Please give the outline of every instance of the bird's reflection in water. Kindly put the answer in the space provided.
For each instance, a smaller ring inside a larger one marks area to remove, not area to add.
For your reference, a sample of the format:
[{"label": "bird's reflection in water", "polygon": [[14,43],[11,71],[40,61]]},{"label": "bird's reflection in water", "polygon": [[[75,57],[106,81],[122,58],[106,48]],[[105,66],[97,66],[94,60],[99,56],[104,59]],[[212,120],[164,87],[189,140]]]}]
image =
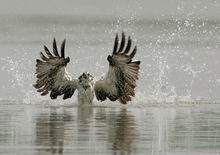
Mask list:
[{"label": "bird's reflection in water", "polygon": [[81,144],[80,142],[82,142],[83,145],[84,143],[89,141],[90,134],[90,130],[93,116],[93,107],[91,106],[78,106],[77,111],[77,120],[78,136],[77,138],[79,142],[79,144]]},{"label": "bird's reflection in water", "polygon": [[93,117],[93,107],[91,106],[78,106],[77,109],[77,114],[78,122],[84,124],[89,124],[90,121]]},{"label": "bird's reflection in water", "polygon": [[56,110],[59,110],[55,108],[51,108],[49,113],[43,113],[36,118],[36,145],[41,146],[44,148],[40,150],[44,152],[44,153],[41,154],[45,154],[45,152],[53,154],[63,154],[64,136],[65,135],[64,131],[65,131],[64,127],[65,123],[72,120],[70,115],[69,117],[65,112],[60,113]]},{"label": "bird's reflection in water", "polygon": [[135,144],[134,142],[138,135],[136,128],[136,126],[134,116],[125,109],[123,109],[118,113],[120,114],[114,114],[116,113],[111,114],[108,120],[109,125],[108,130],[108,143],[110,144],[112,151],[113,149],[113,154],[117,155],[118,154],[122,155],[126,154],[129,155],[134,153],[135,149]]},{"label": "bird's reflection in water", "polygon": [[[92,149],[95,153],[98,149],[92,147],[95,142],[99,148],[99,144],[107,143],[107,149],[111,152],[112,150],[114,155],[118,154],[120,155],[125,154],[129,155],[135,153],[135,149],[136,147],[134,142],[137,138],[138,134],[136,128],[135,119],[131,112],[124,109],[115,110],[113,109],[99,108],[79,106],[75,109],[69,109],[69,113],[65,112],[65,108],[50,108],[49,111],[41,113],[36,119],[36,138],[35,142],[37,147],[38,154],[64,154],[65,152],[72,151],[78,154],[82,153],[86,154],[90,154]],[[73,121],[73,117],[77,117]]]}]

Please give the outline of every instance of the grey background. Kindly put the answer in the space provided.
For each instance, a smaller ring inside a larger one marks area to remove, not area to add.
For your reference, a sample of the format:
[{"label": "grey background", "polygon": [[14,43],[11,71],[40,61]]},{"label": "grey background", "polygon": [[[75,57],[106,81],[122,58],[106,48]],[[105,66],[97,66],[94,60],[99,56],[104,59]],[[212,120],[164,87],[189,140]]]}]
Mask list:
[{"label": "grey background", "polygon": [[61,0],[46,0],[48,1],[40,0],[37,1],[33,0],[12,0],[14,1],[1,0],[0,13],[3,14],[17,15],[18,14],[32,15],[41,14],[45,15],[48,14],[53,14],[61,15],[59,14],[67,15],[90,16],[94,16],[102,18],[106,16],[115,17],[129,17],[135,13],[137,18],[151,19],[155,19],[163,15],[168,18],[172,16],[179,17],[185,17],[188,13],[192,13],[195,17],[204,18],[214,19],[219,18],[219,1],[215,0],[179,0],[138,0],[134,1],[130,0],[111,0],[113,1],[105,0]]},{"label": "grey background", "polygon": [[116,32],[125,31],[127,35],[131,35],[134,41],[138,46],[138,53],[136,59],[142,60],[140,78],[136,92],[136,98],[132,101],[136,102],[161,101],[172,102],[178,100],[204,100],[215,101],[220,99],[220,72],[219,68],[220,52],[220,2],[216,0],[165,0],[139,0],[135,1],[127,0],[115,0],[111,1],[101,0],[61,0],[34,1],[32,0],[14,0],[12,1],[0,0],[0,52],[1,56],[0,63],[1,67],[0,86],[0,97],[6,99],[18,99],[30,101],[31,100],[49,99],[49,97],[41,97],[32,86],[35,80],[34,74],[35,68],[35,60],[39,55],[39,51],[43,50],[43,43],[51,47],[52,38],[55,36],[60,43],[65,37],[67,39],[66,52],[71,58],[71,62],[67,70],[77,78],[83,71],[88,71],[98,78],[106,73],[108,65],[106,57],[112,50],[114,37]]}]

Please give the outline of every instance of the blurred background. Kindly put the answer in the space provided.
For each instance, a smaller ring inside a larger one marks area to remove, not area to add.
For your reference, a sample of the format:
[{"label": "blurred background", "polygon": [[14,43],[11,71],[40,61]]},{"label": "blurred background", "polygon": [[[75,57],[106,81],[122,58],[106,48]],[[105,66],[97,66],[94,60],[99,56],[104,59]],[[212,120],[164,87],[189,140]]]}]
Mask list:
[{"label": "blurred background", "polygon": [[146,0],[113,0],[109,1],[105,0],[40,0],[36,1],[32,0],[16,0],[10,1],[4,0],[0,0],[0,67],[1,74],[0,79],[0,98],[7,99],[23,100],[29,102],[33,100],[46,99],[50,97],[42,97],[36,92],[32,86],[35,80],[35,59],[39,57],[39,52],[43,50],[43,45],[52,46],[52,40],[55,36],[59,43],[65,38],[67,39],[66,50],[66,54],[72,58],[67,70],[76,78],[84,71],[88,71],[98,78],[105,75],[108,65],[106,58],[112,51],[115,34],[124,31],[133,38],[134,44],[138,44],[138,51],[136,59],[142,60],[140,78],[138,82],[137,93],[134,102],[162,101],[171,102],[179,100],[219,101],[220,97],[220,71],[219,67],[220,53],[220,1],[216,0]]}]

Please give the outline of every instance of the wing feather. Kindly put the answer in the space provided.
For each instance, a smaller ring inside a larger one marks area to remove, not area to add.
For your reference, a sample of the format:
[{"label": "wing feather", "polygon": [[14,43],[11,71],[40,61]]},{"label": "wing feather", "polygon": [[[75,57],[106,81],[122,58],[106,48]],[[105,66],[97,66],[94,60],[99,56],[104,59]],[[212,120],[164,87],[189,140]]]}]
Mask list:
[{"label": "wing feather", "polygon": [[123,31],[122,34],[122,38],[119,50],[118,51],[119,53],[123,51],[125,44],[125,35]]},{"label": "wing feather", "polygon": [[55,56],[59,57],[59,55],[57,47],[55,38],[54,37],[53,44],[53,52]]},{"label": "wing feather", "polygon": [[114,46],[113,53],[117,53],[118,43],[118,34],[116,34]]},{"label": "wing feather", "polygon": [[131,59],[136,55],[137,48],[136,45],[132,52],[129,56]]},{"label": "wing feather", "polygon": [[53,58],[53,56],[50,52],[48,48],[44,45],[44,49],[46,53],[49,58]]},{"label": "wing feather", "polygon": [[49,59],[41,52],[40,51],[40,56],[42,60],[47,61]]},{"label": "wing feather", "polygon": [[117,51],[118,43],[118,35],[116,34],[113,52],[112,56],[108,56],[109,66],[109,70],[105,78],[97,81],[95,84],[95,90],[96,98],[99,100],[103,101],[107,99],[108,98],[112,101],[118,100],[120,103],[125,104],[133,98],[130,98],[135,96],[135,92],[136,82],[138,80],[138,76],[140,67],[140,61],[132,61],[132,60],[136,54],[137,50],[137,47],[135,46],[130,54],[128,54],[131,50],[132,41],[129,35],[127,45],[125,45],[126,39],[124,32],[122,32],[122,36],[119,49]]},{"label": "wing feather", "polygon": [[65,58],[65,51],[64,53],[65,49],[65,39],[64,39],[61,45],[61,57],[64,58]]},{"label": "wing feather", "polygon": [[41,51],[40,55],[42,60],[38,59],[36,61],[36,78],[37,76],[36,84],[33,85],[42,96],[44,96],[50,93],[51,100],[52,99],[56,99],[58,95],[63,95],[63,99],[71,98],[73,94],[77,87],[77,84],[78,80],[74,79],[68,74],[66,70],[66,66],[69,61],[69,57],[65,58],[65,39],[63,42],[61,46],[61,55],[60,57],[58,52],[55,38],[54,37],[53,46],[53,55],[45,45],[44,47],[46,55],[47,53],[48,59]]},{"label": "wing feather", "polygon": [[127,46],[124,52],[125,54],[129,52],[131,47],[132,42],[130,37],[129,35],[128,40]]}]

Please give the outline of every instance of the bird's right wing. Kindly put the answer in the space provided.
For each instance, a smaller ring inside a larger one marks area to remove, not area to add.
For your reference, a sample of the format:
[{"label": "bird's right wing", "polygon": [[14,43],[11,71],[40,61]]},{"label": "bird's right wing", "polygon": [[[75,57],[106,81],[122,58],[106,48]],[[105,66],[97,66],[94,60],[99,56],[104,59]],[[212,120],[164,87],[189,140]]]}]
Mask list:
[{"label": "bird's right wing", "polygon": [[45,45],[44,49],[47,56],[45,56],[42,52],[40,53],[41,57],[41,60],[39,59],[36,60],[36,74],[37,80],[35,85],[34,83],[34,87],[38,90],[37,91],[41,93],[42,96],[47,95],[50,91],[50,95],[51,99],[55,99],[60,95],[64,95],[63,99],[71,98],[74,93],[77,87],[78,80],[71,77],[66,70],[66,66],[68,62],[69,63],[70,59],[69,57],[65,58],[65,40],[62,42],[61,47],[61,53],[59,54],[58,52],[55,38],[54,37],[53,46],[53,55]]},{"label": "bird's right wing", "polygon": [[138,80],[138,76],[140,67],[140,61],[133,61],[133,59],[135,55],[137,50],[136,45],[133,49],[133,51],[131,47],[132,43],[132,41],[130,37],[128,37],[127,45],[126,42],[126,38],[124,33],[123,31],[121,41],[119,46],[119,44],[118,35],[116,35],[114,47],[112,55],[108,55],[107,59],[109,62],[109,69],[104,79],[101,79],[95,82],[95,90],[96,98],[99,100],[103,101],[107,99],[108,98],[112,101],[119,100],[120,103],[125,104],[129,101],[135,96],[135,92],[136,82]]}]

